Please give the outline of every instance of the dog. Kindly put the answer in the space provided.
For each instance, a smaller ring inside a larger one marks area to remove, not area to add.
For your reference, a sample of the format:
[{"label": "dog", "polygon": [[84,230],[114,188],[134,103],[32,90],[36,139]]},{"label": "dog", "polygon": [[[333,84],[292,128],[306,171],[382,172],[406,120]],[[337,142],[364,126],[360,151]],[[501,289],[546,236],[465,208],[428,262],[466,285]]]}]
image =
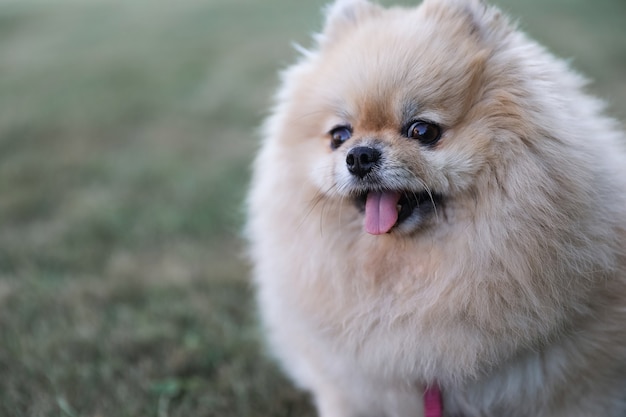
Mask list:
[{"label": "dog", "polygon": [[310,49],[301,48],[300,60],[283,72],[274,107],[264,126],[262,144],[254,164],[247,204],[246,232],[259,308],[269,347],[296,385],[311,393],[320,417],[494,417],[607,417],[626,416],[626,138],[616,121],[604,115],[604,103],[585,92],[586,80],[515,27],[498,9],[476,0],[427,0],[413,8],[387,8],[362,0],[338,0],[327,8],[325,25]]}]

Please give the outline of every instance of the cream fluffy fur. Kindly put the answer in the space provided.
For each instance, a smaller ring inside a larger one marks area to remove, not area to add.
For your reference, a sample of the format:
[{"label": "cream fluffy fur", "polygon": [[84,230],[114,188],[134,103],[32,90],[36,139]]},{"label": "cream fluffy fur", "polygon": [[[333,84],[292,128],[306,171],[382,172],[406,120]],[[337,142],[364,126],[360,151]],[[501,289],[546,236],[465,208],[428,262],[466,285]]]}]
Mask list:
[{"label": "cream fluffy fur", "polygon": [[[442,388],[445,416],[626,416],[626,161],[623,138],[614,121],[602,115],[602,103],[584,93],[584,80],[510,24],[496,9],[473,0],[427,0],[415,9],[385,9],[362,0],[339,0],[328,9],[326,25],[314,50],[304,51],[301,60],[285,72],[275,111],[267,122],[263,144],[255,165],[249,200],[248,233],[260,308],[271,347],[297,385],[311,391],[322,417],[420,416],[423,386],[436,383]],[[353,197],[372,185],[348,173],[345,156],[354,146],[380,147],[384,157],[374,169],[381,187],[418,192],[426,190],[441,196],[432,211],[413,215],[384,235],[368,235],[363,229],[363,216]],[[410,120],[424,120],[441,127],[441,140],[431,147],[409,138],[400,130]],[[330,129],[343,125],[350,126],[353,136],[335,150],[330,147]]]}]

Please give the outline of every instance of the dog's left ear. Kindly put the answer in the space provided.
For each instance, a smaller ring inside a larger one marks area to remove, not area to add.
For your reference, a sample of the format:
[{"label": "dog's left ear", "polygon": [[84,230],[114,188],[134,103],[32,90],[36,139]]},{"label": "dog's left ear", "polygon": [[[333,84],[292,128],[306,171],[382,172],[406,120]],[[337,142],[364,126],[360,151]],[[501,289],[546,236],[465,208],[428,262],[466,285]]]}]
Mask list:
[{"label": "dog's left ear", "polygon": [[432,19],[440,21],[444,25],[450,26],[448,30],[463,30],[469,34],[473,33],[478,35],[483,39],[499,42],[506,33],[510,32],[512,27],[508,20],[496,7],[487,5],[483,0],[424,0],[422,7],[425,15]]},{"label": "dog's left ear", "polygon": [[320,38],[320,43],[331,42],[340,38],[345,33],[357,26],[363,21],[375,16],[381,12],[382,8],[365,0],[337,0],[326,7],[326,22]]}]

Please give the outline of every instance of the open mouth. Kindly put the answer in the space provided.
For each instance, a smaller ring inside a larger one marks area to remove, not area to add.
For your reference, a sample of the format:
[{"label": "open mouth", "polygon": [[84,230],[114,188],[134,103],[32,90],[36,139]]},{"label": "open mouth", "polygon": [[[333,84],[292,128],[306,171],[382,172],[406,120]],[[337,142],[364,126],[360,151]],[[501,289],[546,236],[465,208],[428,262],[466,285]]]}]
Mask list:
[{"label": "open mouth", "polygon": [[371,234],[378,235],[390,232],[395,227],[401,224],[410,218],[423,219],[426,214],[433,212],[436,206],[441,200],[441,196],[425,191],[418,192],[410,191],[382,190],[383,191],[373,190],[358,194],[355,199],[355,203],[360,210],[364,212],[365,216],[365,230]]}]

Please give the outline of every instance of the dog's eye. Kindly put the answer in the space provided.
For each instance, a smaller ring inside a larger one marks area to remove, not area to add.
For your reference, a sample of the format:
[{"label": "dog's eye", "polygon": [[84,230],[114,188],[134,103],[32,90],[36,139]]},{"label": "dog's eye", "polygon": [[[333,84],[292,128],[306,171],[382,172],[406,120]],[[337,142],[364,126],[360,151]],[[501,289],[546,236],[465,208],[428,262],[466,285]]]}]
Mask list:
[{"label": "dog's eye", "polygon": [[352,128],[349,126],[338,126],[334,128],[329,132],[331,139],[331,148],[336,149],[342,145],[346,141],[351,137],[352,133]]},{"label": "dog's eye", "polygon": [[419,140],[421,144],[428,145],[433,145],[440,139],[441,135],[441,131],[440,127],[434,124],[422,121],[418,121],[411,124],[407,130],[406,136],[410,138]]}]

